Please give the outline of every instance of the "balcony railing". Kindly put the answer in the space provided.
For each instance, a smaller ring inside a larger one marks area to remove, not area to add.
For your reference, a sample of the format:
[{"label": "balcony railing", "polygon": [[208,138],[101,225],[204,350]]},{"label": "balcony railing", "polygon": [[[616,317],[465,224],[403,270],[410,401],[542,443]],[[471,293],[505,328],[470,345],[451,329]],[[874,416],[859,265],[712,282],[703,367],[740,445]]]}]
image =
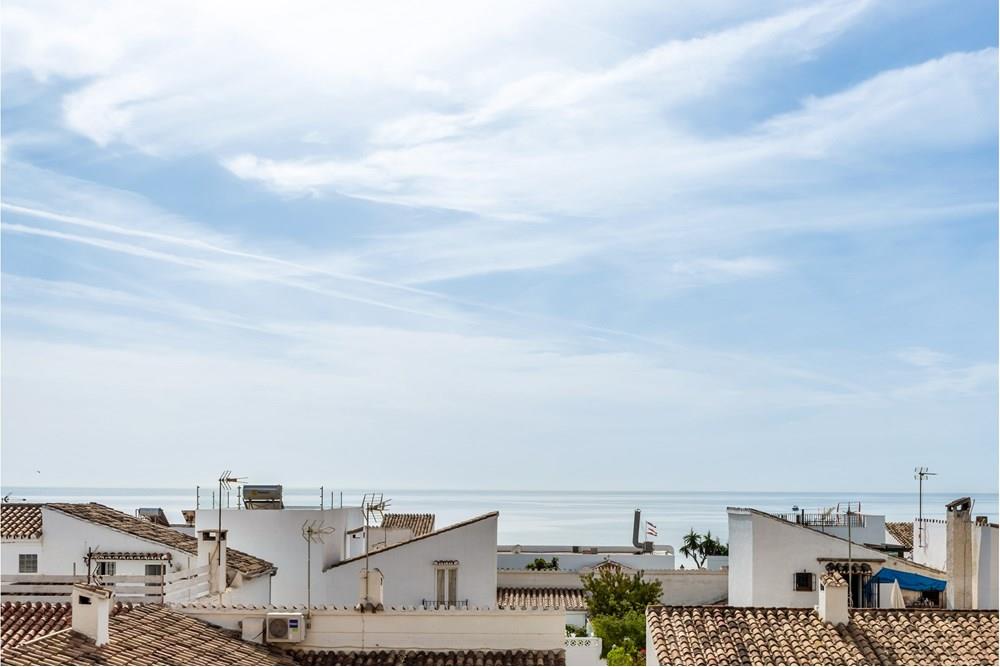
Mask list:
[{"label": "balcony railing", "polygon": [[[146,603],[179,602],[193,600],[208,594],[209,588],[209,565],[160,575],[122,575],[93,577],[92,582],[107,588],[115,593],[115,599],[123,602]],[[0,595],[4,601],[43,602],[70,602],[73,584],[87,582],[85,575],[5,574],[0,582]]]},{"label": "balcony railing", "polygon": [[468,609],[469,605],[468,599],[445,602],[441,602],[434,600],[423,599],[421,605],[425,609]]}]

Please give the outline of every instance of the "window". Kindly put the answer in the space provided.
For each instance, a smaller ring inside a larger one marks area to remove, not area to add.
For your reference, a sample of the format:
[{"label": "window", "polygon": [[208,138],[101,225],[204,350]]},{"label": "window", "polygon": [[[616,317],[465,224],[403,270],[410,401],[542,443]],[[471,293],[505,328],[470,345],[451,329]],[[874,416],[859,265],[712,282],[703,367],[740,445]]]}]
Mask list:
[{"label": "window", "polygon": [[[165,564],[145,564],[145,576],[150,577],[162,577],[165,573]],[[146,587],[159,587],[161,583],[147,582]]]},{"label": "window", "polygon": [[18,559],[18,573],[38,573],[38,558],[37,554],[19,554]]},{"label": "window", "polygon": [[458,605],[457,588],[458,561],[435,561],[436,587],[436,596],[435,598],[437,606],[445,606],[454,607]]},{"label": "window", "polygon": [[97,563],[94,574],[97,576],[114,576],[116,569],[116,562],[111,562],[103,561]]},{"label": "window", "polygon": [[815,575],[810,572],[799,572],[794,574],[794,591],[799,592],[815,591]]}]

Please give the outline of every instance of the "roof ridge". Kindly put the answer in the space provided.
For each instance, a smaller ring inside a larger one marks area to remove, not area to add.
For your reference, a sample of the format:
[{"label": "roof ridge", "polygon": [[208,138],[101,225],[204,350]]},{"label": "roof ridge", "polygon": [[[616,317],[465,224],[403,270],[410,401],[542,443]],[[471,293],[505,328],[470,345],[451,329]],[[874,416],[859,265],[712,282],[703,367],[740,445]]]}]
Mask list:
[{"label": "roof ridge", "polygon": [[387,551],[422,540],[439,535],[443,533],[491,518],[499,516],[499,511],[493,511],[423,534],[385,547],[381,549],[357,556],[341,560],[331,565],[324,567],[322,571],[325,572],[345,564],[358,561],[368,557],[376,556]]}]

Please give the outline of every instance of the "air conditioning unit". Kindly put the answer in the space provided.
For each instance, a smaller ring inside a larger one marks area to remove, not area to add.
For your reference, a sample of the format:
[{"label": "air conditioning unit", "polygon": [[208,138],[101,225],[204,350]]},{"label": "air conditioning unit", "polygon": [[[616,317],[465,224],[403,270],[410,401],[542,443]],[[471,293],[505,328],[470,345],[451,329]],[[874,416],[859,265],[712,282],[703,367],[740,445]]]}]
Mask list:
[{"label": "air conditioning unit", "polygon": [[294,643],[304,641],[306,634],[306,622],[305,615],[301,613],[274,612],[266,615],[265,629],[267,641],[271,643]]}]

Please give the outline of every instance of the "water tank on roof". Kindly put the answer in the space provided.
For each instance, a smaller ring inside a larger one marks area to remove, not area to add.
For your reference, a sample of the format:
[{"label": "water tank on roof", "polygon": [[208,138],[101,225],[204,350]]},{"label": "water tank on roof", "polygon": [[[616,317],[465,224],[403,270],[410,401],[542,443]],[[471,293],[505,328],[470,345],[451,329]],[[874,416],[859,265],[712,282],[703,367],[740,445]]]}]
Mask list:
[{"label": "water tank on roof", "polygon": [[244,506],[248,509],[283,509],[282,490],[282,485],[244,485],[242,488],[243,500]]}]

